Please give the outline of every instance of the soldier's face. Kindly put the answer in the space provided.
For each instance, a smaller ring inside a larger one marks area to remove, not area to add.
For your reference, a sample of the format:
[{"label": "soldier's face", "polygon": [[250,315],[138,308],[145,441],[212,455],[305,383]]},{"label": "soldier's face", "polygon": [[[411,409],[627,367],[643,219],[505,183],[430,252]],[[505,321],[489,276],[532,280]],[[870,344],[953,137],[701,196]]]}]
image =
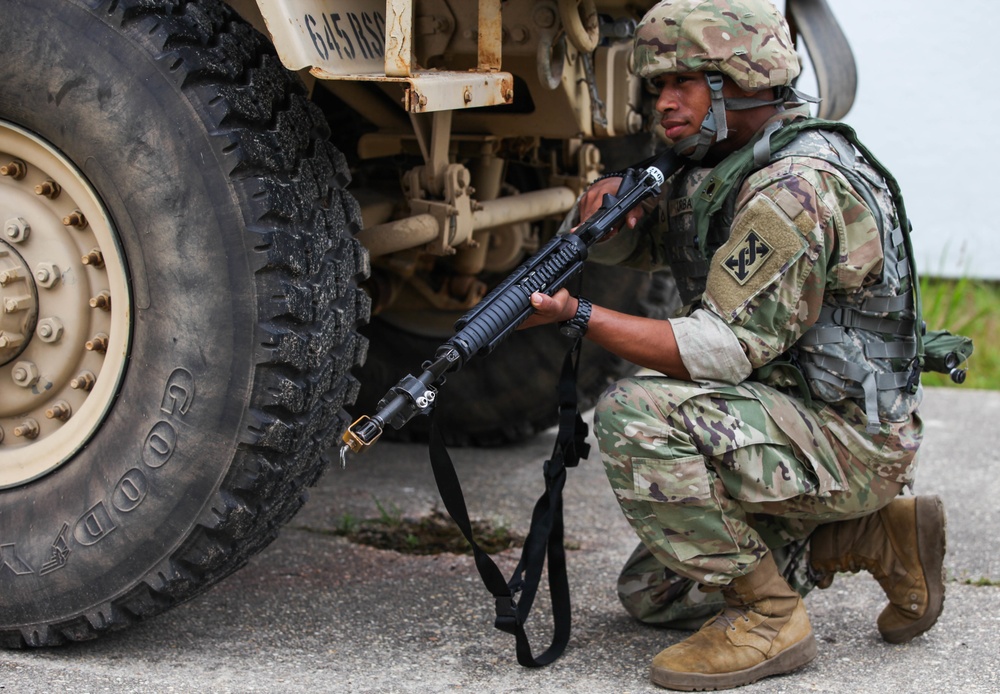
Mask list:
[{"label": "soldier's face", "polygon": [[703,122],[711,107],[711,93],[703,73],[692,72],[688,73],[664,74],[652,80],[660,92],[654,108],[662,115],[660,123],[667,139],[674,143],[699,133]]},{"label": "soldier's face", "polygon": [[[660,123],[666,137],[672,144],[699,133],[704,119],[711,109],[711,92],[704,73],[698,72],[659,75],[652,81],[660,91],[655,106],[661,117]],[[772,106],[747,110],[727,110],[726,116],[729,132],[726,139],[713,145],[710,151],[714,157],[725,155],[747,143],[767,118],[776,111]],[[757,93],[743,91],[729,77],[724,77],[722,93],[727,98],[747,97],[756,96],[764,100],[774,98],[770,90]]]}]

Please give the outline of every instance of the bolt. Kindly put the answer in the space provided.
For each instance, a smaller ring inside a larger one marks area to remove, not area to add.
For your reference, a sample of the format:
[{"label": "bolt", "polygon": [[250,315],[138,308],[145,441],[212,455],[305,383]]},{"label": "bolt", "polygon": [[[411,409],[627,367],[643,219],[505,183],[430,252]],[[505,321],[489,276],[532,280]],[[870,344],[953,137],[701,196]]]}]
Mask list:
[{"label": "bolt", "polygon": [[91,390],[96,380],[96,378],[92,372],[88,371],[83,371],[70,381],[71,388],[87,391]]},{"label": "bolt", "polygon": [[18,386],[26,388],[33,386],[39,379],[39,374],[37,366],[33,362],[27,361],[20,361],[14,364],[11,374],[13,380]]},{"label": "bolt", "polygon": [[85,343],[85,348],[89,351],[101,352],[102,353],[106,352],[108,344],[108,336],[103,333],[99,333]]},{"label": "bolt", "polygon": [[71,226],[78,229],[83,229],[89,224],[83,213],[79,210],[74,210],[72,213],[62,218],[62,223],[66,226]]},{"label": "bolt", "polygon": [[17,217],[6,220],[4,227],[4,233],[12,242],[19,243],[27,239],[30,233],[30,225],[22,217]]},{"label": "bolt", "polygon": [[13,160],[6,164],[0,167],[0,175],[5,176],[9,176],[16,180],[22,179],[26,174],[27,168],[23,161],[17,160]]},{"label": "bolt", "polygon": [[32,439],[37,437],[39,433],[39,429],[37,421],[31,418],[25,420],[13,430],[14,436]]},{"label": "bolt", "polygon": [[31,296],[19,296],[6,299],[4,306],[4,312],[8,314],[26,310],[31,306]]},{"label": "bolt", "polygon": [[63,325],[58,318],[52,317],[39,321],[37,332],[41,340],[47,343],[52,343],[58,341],[61,337],[63,333]]},{"label": "bolt", "polygon": [[471,103],[473,97],[471,91],[470,87],[466,86],[464,90],[463,97],[465,103],[467,104]]},{"label": "bolt", "polygon": [[11,282],[19,278],[19,274],[17,270],[13,268],[0,272],[0,286],[5,286]]},{"label": "bolt", "polygon": [[40,184],[36,185],[34,190],[36,194],[46,197],[50,199],[55,199],[61,193],[61,188],[58,183],[50,179],[47,179]]},{"label": "bolt", "polygon": [[52,288],[59,280],[61,276],[60,270],[54,263],[42,262],[38,266],[35,272],[35,277],[38,284],[45,288]]},{"label": "bolt", "polygon": [[91,308],[97,308],[105,311],[109,311],[111,307],[111,298],[109,293],[107,290],[103,290],[100,294],[90,299],[89,304]]},{"label": "bolt", "polygon": [[542,6],[544,7],[538,7],[534,13],[533,18],[537,26],[544,28],[550,28],[554,26],[556,21],[556,14],[551,8]]},{"label": "bolt", "polygon": [[15,333],[0,331],[0,349],[20,346],[24,341],[24,336],[18,333]]},{"label": "bolt", "polygon": [[53,406],[45,411],[45,416],[49,419],[58,419],[62,421],[68,420],[72,414],[71,406],[65,400],[60,400],[53,404]]},{"label": "bolt", "polygon": [[88,265],[96,268],[100,268],[104,266],[104,262],[103,253],[98,249],[96,248],[91,250],[88,254],[82,257],[81,261],[84,265]]}]

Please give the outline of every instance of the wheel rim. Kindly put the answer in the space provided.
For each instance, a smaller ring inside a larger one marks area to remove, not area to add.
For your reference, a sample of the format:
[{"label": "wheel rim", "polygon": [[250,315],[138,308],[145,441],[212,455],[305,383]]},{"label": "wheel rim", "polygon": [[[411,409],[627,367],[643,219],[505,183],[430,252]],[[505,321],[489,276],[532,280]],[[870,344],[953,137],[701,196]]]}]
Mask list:
[{"label": "wheel rim", "polygon": [[0,488],[12,487],[40,477],[68,461],[90,439],[109,411],[125,368],[130,340],[131,308],[125,261],[114,227],[97,194],[84,175],[57,150],[35,134],[0,119],[0,301],[0,483]]}]

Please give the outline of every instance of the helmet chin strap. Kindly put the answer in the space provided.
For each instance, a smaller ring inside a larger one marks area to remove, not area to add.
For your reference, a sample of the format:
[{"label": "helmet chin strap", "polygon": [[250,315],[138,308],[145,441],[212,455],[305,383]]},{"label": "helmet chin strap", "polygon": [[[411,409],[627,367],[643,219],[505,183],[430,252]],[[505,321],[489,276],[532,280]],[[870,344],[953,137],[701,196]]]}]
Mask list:
[{"label": "helmet chin strap", "polygon": [[711,106],[702,123],[699,133],[679,141],[673,147],[674,151],[679,154],[693,148],[693,152],[684,156],[694,161],[700,161],[706,154],[713,143],[725,140],[728,136],[728,129],[726,117],[726,101],[722,94],[723,84],[723,74],[716,72],[707,72],[705,75],[711,95]]},{"label": "helmet chin strap", "polygon": [[[726,110],[745,110],[773,105],[780,107],[787,102],[815,102],[819,99],[801,94],[791,87],[776,88],[777,98],[769,101],[750,97],[724,98],[722,92],[724,82],[722,72],[705,72],[706,78],[711,94],[711,107],[704,119],[698,134],[683,139],[674,144],[673,151],[693,161],[700,161],[714,143],[724,141],[729,135],[726,117]],[[689,150],[694,150],[689,154],[683,154]]]}]

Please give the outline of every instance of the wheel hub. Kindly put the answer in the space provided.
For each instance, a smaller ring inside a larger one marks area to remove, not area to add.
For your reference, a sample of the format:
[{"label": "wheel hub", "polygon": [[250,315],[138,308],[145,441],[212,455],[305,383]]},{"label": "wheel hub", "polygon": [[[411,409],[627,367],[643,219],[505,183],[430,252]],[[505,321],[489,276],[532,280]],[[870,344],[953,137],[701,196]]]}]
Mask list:
[{"label": "wheel hub", "polygon": [[[28,337],[34,329],[38,311],[37,292],[30,269],[25,261],[10,244],[0,238],[0,365],[7,364],[17,357],[27,346],[29,342]],[[4,237],[16,236],[26,225],[23,219],[16,218],[7,221],[4,227]]]},{"label": "wheel hub", "polygon": [[88,440],[109,411],[125,368],[130,332],[130,305],[125,262],[110,218],[86,177],[52,145],[11,123],[0,122],[0,266],[0,489],[18,485],[44,475],[70,459]]}]

